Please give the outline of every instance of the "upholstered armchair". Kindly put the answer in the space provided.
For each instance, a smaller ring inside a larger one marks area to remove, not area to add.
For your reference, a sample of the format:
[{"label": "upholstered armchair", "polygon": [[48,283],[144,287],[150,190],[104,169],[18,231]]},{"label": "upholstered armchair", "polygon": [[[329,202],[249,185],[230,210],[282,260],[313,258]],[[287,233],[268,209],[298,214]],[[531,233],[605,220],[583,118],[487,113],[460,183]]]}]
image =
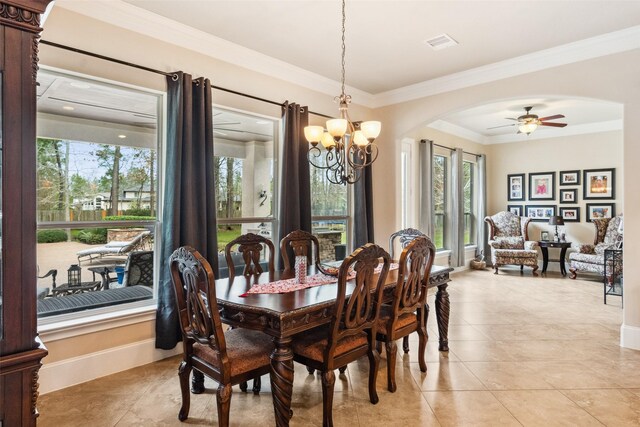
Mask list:
[{"label": "upholstered armchair", "polygon": [[528,226],[530,218],[517,216],[509,212],[504,211],[491,216],[486,216],[485,221],[490,225],[489,243],[491,250],[491,259],[495,270],[493,274],[498,274],[498,267],[505,265],[520,265],[521,269],[525,266],[532,267],[532,274],[537,277],[538,261],[538,255],[536,249],[538,245],[536,241],[529,241],[528,236]]},{"label": "upholstered armchair", "polygon": [[[618,242],[622,242],[622,235],[619,231],[620,222],[622,221],[622,214],[612,218],[603,218],[593,219],[593,223],[596,229],[596,234],[594,240],[594,244],[582,244],[576,247],[577,251],[570,254],[570,278],[576,279],[578,271],[585,272],[591,272],[604,275],[604,253],[605,249],[614,248]],[[616,263],[616,274],[620,274],[623,266]]]}]

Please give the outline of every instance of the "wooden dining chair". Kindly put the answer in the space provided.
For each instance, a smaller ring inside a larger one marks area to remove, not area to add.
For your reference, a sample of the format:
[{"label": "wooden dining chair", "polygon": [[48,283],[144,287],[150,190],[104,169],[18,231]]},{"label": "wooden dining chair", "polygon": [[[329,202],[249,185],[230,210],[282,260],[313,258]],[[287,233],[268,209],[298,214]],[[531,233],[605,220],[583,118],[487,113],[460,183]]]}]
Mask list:
[{"label": "wooden dining chair", "polygon": [[192,368],[211,378],[219,384],[217,391],[218,425],[228,427],[232,385],[266,374],[270,371],[270,355],[273,349],[272,339],[262,332],[239,328],[223,332],[216,298],[213,272],[208,262],[193,248],[186,246],[176,250],[169,259],[171,278],[173,282],[183,340],[183,358],[178,371],[181,386],[182,404],[178,417],[181,422],[187,419],[190,405],[189,378]]},{"label": "wooden dining chair", "polygon": [[[394,255],[395,251],[395,244],[396,238],[399,243],[400,249],[404,249],[411,241],[417,237],[422,236],[427,236],[419,230],[412,228],[406,228],[391,234],[389,241],[389,251],[392,261],[396,259]],[[403,338],[403,349],[404,353],[409,353],[409,340],[408,336]]]},{"label": "wooden dining chair", "polygon": [[235,268],[232,256],[232,249],[237,246],[236,251],[241,254],[244,262],[244,269],[242,274],[245,276],[257,276],[264,272],[264,264],[261,260],[264,247],[268,247],[269,251],[266,267],[271,276],[273,277],[275,249],[273,244],[270,240],[263,236],[252,233],[247,233],[238,237],[230,242],[225,247],[225,256],[229,272],[229,282],[233,282],[235,275]]},{"label": "wooden dining chair", "polygon": [[[283,277],[294,277],[294,264],[296,256],[307,256],[307,265],[320,265],[319,240],[312,234],[302,230],[295,230],[285,236],[280,243],[280,252],[283,259],[284,268],[283,273]],[[293,255],[293,259],[290,259],[290,250]]]},{"label": "wooden dining chair", "polygon": [[[235,277],[235,267],[232,254],[234,248],[237,246],[236,252],[241,254],[244,263],[243,276],[257,276],[264,272],[262,258],[262,251],[266,246],[269,250],[266,267],[268,269],[270,280],[273,280],[275,250],[273,243],[264,236],[252,233],[247,233],[238,237],[230,242],[225,246],[225,256],[229,274],[229,283],[232,283]],[[256,395],[261,391],[261,377],[256,377],[253,381],[253,386],[252,390]],[[241,391],[247,391],[247,386],[246,381],[240,384]]]},{"label": "wooden dining chair", "polygon": [[419,346],[418,359],[421,372],[426,372],[425,352],[427,340],[426,324],[428,313],[426,302],[428,281],[435,254],[435,246],[427,236],[419,236],[409,242],[400,255],[397,280],[391,304],[382,304],[376,339],[385,343],[387,358],[387,370],[388,390],[392,392],[396,391],[395,370],[397,349],[395,341],[417,331],[419,339]]},{"label": "wooden dining chair", "polygon": [[[379,354],[375,346],[376,328],[383,296],[384,287],[390,264],[389,254],[383,248],[371,243],[367,243],[345,259],[339,270],[337,288],[337,296],[335,306],[331,313],[331,322],[325,327],[321,327],[294,337],[292,344],[294,360],[321,372],[322,380],[323,402],[323,427],[333,426],[332,407],[335,378],[334,370],[367,355],[369,360],[369,396],[371,403],[377,403],[376,379],[379,360]],[[354,280],[347,284],[350,267],[354,269],[356,276]],[[379,274],[375,274],[374,269],[382,262],[382,268]],[[346,295],[351,288],[351,296]]]}]

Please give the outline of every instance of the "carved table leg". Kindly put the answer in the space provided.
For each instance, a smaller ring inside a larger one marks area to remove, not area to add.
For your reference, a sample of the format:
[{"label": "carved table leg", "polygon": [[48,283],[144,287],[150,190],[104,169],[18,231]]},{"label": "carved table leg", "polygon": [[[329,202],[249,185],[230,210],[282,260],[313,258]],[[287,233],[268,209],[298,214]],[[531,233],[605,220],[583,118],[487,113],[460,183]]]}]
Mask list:
[{"label": "carved table leg", "polygon": [[436,294],[435,305],[437,322],[439,334],[439,351],[448,351],[448,329],[450,310],[450,306],[449,295],[447,291],[447,282],[438,286],[438,290]]},{"label": "carved table leg", "polygon": [[274,338],[275,348],[271,355],[271,365],[270,378],[273,395],[273,402],[277,427],[289,426],[289,421],[293,414],[291,410],[292,390],[294,376],[293,361],[293,354],[291,348],[291,338]]}]

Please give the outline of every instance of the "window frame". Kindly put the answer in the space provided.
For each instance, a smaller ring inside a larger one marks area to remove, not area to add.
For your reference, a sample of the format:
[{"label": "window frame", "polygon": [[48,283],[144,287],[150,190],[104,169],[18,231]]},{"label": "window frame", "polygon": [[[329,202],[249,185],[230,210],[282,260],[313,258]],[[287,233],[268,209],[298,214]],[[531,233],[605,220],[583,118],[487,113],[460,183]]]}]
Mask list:
[{"label": "window frame", "polygon": [[[444,167],[444,181],[443,192],[444,190],[443,201],[444,205],[443,210],[443,247],[439,248],[435,247],[437,252],[446,252],[451,250],[452,243],[449,231],[452,229],[451,200],[451,152],[450,150],[439,147],[434,147],[433,158],[440,157],[445,158]],[[434,202],[434,221],[437,216]],[[434,245],[436,239],[434,235]]]},{"label": "window frame", "polygon": [[[156,161],[157,167],[156,220],[124,221],[109,221],[109,226],[143,227],[148,228],[152,227],[154,231],[154,267],[160,265],[161,257],[158,249],[162,247],[162,237],[160,232],[162,223],[166,159],[166,126],[167,92],[153,89],[45,65],[40,65],[40,69],[48,73],[83,81],[89,84],[97,84],[114,86],[120,89],[127,89],[155,96],[157,98],[156,109]],[[37,318],[38,330],[53,331],[63,328],[74,330],[96,322],[100,323],[103,319],[124,318],[131,318],[130,323],[137,323],[137,313],[143,313],[156,310],[160,272],[158,268],[154,268],[154,282],[152,298],[143,300],[57,315]],[[104,228],[105,221],[53,221],[49,222],[36,222],[36,231],[45,229],[64,228]]]},{"label": "window frame", "polygon": [[278,238],[279,234],[279,207],[280,189],[279,185],[281,177],[280,160],[281,146],[283,143],[282,118],[231,107],[225,105],[212,103],[212,115],[216,111],[223,110],[244,115],[266,120],[273,122],[273,186],[272,199],[273,207],[271,216],[259,217],[219,218],[216,214],[216,222],[217,226],[228,224],[238,224],[269,223],[271,226],[271,240],[274,245],[274,259],[277,260],[279,256],[279,242]]}]

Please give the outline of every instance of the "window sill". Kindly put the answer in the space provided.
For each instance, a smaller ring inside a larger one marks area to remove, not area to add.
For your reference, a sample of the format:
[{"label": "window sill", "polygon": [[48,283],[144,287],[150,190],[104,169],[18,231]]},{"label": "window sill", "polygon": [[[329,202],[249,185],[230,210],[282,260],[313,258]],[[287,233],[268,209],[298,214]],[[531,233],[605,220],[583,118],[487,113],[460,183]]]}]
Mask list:
[{"label": "window sill", "polygon": [[157,300],[146,300],[144,305],[115,310],[112,308],[110,310],[101,312],[91,315],[86,315],[69,317],[65,316],[60,319],[54,319],[51,321],[44,319],[39,320],[38,330],[40,337],[45,343],[116,328],[155,320],[156,316],[157,304]]}]

